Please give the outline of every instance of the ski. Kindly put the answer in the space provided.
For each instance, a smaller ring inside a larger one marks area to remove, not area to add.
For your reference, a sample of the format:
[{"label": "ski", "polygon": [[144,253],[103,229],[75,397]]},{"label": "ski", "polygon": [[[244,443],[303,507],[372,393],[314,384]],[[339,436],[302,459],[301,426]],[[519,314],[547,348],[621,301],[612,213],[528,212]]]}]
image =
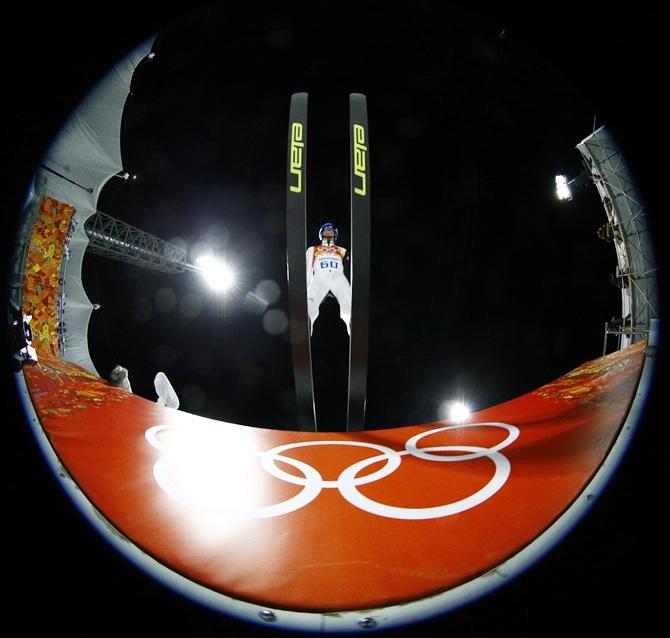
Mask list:
[{"label": "ski", "polygon": [[369,336],[370,261],[371,227],[369,139],[366,96],[353,92],[349,97],[350,127],[350,192],[351,214],[350,277],[352,293],[351,331],[349,361],[347,431],[359,431],[364,429],[366,407]]},{"label": "ski", "polygon": [[307,307],[306,238],[306,167],[307,113],[308,93],[296,93],[291,96],[288,133],[286,204],[287,218],[287,267],[290,325],[294,377],[300,430],[316,431],[316,420],[311,350],[310,330]]}]

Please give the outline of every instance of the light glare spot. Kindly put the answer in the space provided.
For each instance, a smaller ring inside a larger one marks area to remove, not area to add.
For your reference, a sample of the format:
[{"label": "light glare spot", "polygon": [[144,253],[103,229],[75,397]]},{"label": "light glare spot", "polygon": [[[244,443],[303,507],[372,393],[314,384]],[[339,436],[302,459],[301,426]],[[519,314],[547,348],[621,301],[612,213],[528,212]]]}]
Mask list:
[{"label": "light glare spot", "polygon": [[268,303],[257,295],[255,292],[249,291],[245,297],[244,302],[244,306],[246,310],[252,314],[261,315],[265,312],[268,306]]},{"label": "light glare spot", "polygon": [[255,293],[258,297],[264,301],[267,305],[271,305],[275,303],[279,300],[281,293],[279,285],[274,280],[263,280],[256,286]]},{"label": "light glare spot", "polygon": [[449,409],[449,417],[452,421],[459,422],[464,422],[470,417],[471,413],[471,409],[464,403],[460,401],[455,401],[450,404]]},{"label": "light glare spot", "polygon": [[268,333],[272,335],[278,335],[283,333],[288,327],[288,319],[285,312],[278,308],[270,310],[264,314],[262,321],[263,326]]},{"label": "light glare spot", "polygon": [[556,194],[559,200],[564,201],[568,201],[572,199],[572,195],[567,179],[564,175],[557,175],[555,178],[556,190]]},{"label": "light glare spot", "polygon": [[229,266],[222,261],[210,255],[203,255],[196,260],[196,264],[210,289],[215,291],[224,292],[230,289],[234,282],[234,276],[232,271]]},{"label": "light glare spot", "polygon": [[439,411],[441,417],[455,423],[462,423],[468,420],[472,413],[470,406],[459,400],[453,400],[451,401],[447,401],[441,404]]}]

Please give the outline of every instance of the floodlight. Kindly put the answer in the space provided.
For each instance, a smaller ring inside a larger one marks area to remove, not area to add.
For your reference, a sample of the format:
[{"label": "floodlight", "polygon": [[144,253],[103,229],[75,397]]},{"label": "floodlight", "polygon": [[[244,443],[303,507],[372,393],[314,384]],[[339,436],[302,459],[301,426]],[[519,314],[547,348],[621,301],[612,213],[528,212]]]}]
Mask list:
[{"label": "floodlight", "polygon": [[472,412],[471,407],[464,402],[459,400],[452,400],[450,401],[446,401],[441,404],[439,410],[440,418],[446,418],[455,423],[463,423],[469,419]]},{"label": "floodlight", "polygon": [[449,406],[449,416],[450,420],[461,423],[467,420],[471,414],[471,410],[468,405],[460,401],[453,401]]},{"label": "floodlight", "polygon": [[572,192],[570,188],[569,183],[567,179],[564,175],[557,175],[555,178],[556,190],[556,194],[559,200],[564,201],[568,201],[572,200]]},{"label": "floodlight", "polygon": [[203,277],[208,286],[213,290],[217,291],[224,292],[230,289],[234,282],[234,274],[228,265],[221,260],[210,255],[204,255],[195,260],[197,269]]}]

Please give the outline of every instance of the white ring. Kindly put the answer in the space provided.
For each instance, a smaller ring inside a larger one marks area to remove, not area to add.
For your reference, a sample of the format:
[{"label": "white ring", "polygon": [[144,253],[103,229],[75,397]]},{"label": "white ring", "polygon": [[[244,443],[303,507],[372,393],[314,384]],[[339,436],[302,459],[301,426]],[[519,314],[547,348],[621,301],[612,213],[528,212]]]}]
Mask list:
[{"label": "white ring", "polygon": [[[443,462],[452,462],[468,460],[473,460],[484,456],[488,456],[489,452],[496,452],[508,446],[518,438],[519,434],[519,429],[515,426],[503,423],[495,422],[485,422],[483,423],[472,423],[447,426],[438,428],[421,433],[410,438],[405,445],[405,449],[412,455],[422,459]],[[425,448],[418,448],[417,444],[420,439],[435,433],[453,429],[461,429],[469,427],[479,427],[481,426],[489,426],[502,428],[508,430],[508,436],[500,443],[490,448],[477,448],[480,452],[458,456],[451,455],[447,456],[427,453],[430,451],[445,451],[464,446],[436,446]]]},{"label": "white ring", "polygon": [[[216,514],[245,519],[256,519],[276,517],[295,511],[305,506],[317,497],[321,490],[321,477],[317,470],[308,464],[293,458],[277,455],[276,458],[291,465],[303,473],[305,477],[303,488],[299,493],[283,502],[267,506],[255,507],[226,506],[225,504],[200,501],[197,495],[186,489],[172,478],[170,471],[174,457],[157,436],[160,431],[172,429],[180,426],[160,425],[148,429],[145,433],[146,438],[151,445],[165,454],[155,462],[153,474],[155,479],[161,488],[170,496],[188,507],[212,512]],[[252,455],[257,457],[261,454],[256,451],[248,451]]]},{"label": "white ring", "polygon": [[321,484],[319,472],[304,462],[288,457],[277,457],[283,461],[295,467],[304,473],[307,480],[303,489],[296,495],[282,502],[268,506],[254,507],[226,507],[225,504],[219,505],[208,503],[199,503],[194,495],[179,489],[179,485],[170,478],[170,456],[165,456],[158,460],[154,467],[154,476],[157,482],[166,493],[178,501],[192,508],[210,511],[217,514],[246,519],[257,519],[270,518],[290,513],[304,507],[316,498],[321,490]]},{"label": "white ring", "polygon": [[[264,453],[261,458],[262,465],[267,471],[278,479],[298,485],[305,485],[308,479],[297,477],[284,471],[275,464],[277,454],[295,448],[319,445],[345,445],[371,448],[382,452],[384,457],[375,455],[374,459],[386,458],[388,463],[379,470],[356,480],[356,484],[360,485],[376,481],[389,475],[399,467],[401,460],[399,452],[386,446],[366,442],[348,441],[306,441],[308,442],[291,443],[276,447]],[[339,480],[324,480],[319,473],[322,488],[339,488]],[[282,460],[286,457],[280,457]]]},{"label": "white ring", "polygon": [[[296,495],[275,505],[256,507],[233,506],[202,501],[198,495],[172,479],[170,472],[175,457],[158,438],[158,432],[177,426],[158,425],[147,430],[145,436],[150,444],[165,454],[154,465],[154,477],[162,489],[173,498],[190,507],[237,518],[255,519],[279,516],[298,510],[313,501],[323,488],[338,488],[342,496],[351,504],[368,513],[385,517],[408,520],[419,520],[450,516],[479,505],[498,491],[508,479],[511,467],[509,460],[498,451],[509,445],[519,437],[519,430],[516,426],[495,422],[443,426],[420,433],[407,440],[404,450],[398,451],[386,446],[367,442],[334,440],[301,442],[282,445],[261,453],[252,448],[241,451],[260,458],[261,466],[273,477],[304,488]],[[428,461],[449,462],[466,461],[486,457],[494,463],[495,469],[493,476],[481,489],[467,497],[454,502],[433,507],[413,508],[392,506],[377,502],[361,494],[357,487],[385,478],[400,466],[402,457],[408,455]],[[370,448],[382,453],[357,462],[343,470],[337,480],[324,480],[320,473],[309,464],[280,453],[293,449],[316,445],[345,445]],[[491,448],[476,446],[442,445],[419,448],[417,443],[426,436],[448,430],[482,426],[498,427],[507,430],[508,434],[504,440]],[[359,478],[358,472],[385,459],[387,464],[375,472]],[[276,461],[287,463],[302,472],[303,477],[293,475],[279,468]],[[438,455],[430,452],[455,452],[465,452],[459,455]]]},{"label": "white ring", "polygon": [[163,452],[168,452],[163,445],[157,437],[158,431],[169,429],[173,426],[163,425],[159,425],[149,428],[145,433],[145,437],[150,444],[155,448]]},{"label": "white ring", "polygon": [[339,485],[340,494],[349,502],[360,509],[372,514],[389,518],[408,520],[422,520],[450,516],[475,507],[492,496],[503,486],[510,474],[510,463],[505,456],[496,451],[490,452],[484,448],[469,446],[448,446],[453,450],[479,453],[485,450],[490,453],[485,455],[495,463],[495,471],[493,476],[485,486],[473,494],[461,500],[440,506],[420,508],[409,508],[386,505],[370,499],[359,492],[355,484],[355,477],[359,471],[378,458],[366,459],[350,466],[340,474]]}]

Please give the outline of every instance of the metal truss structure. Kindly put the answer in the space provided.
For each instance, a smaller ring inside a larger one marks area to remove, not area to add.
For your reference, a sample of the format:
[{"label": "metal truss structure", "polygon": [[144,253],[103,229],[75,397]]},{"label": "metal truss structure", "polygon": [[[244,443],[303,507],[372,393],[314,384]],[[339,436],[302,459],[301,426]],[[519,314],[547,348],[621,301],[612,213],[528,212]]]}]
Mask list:
[{"label": "metal truss structure", "polygon": [[612,243],[616,251],[617,259],[617,270],[612,276],[613,282],[620,288],[622,297],[622,314],[605,325],[604,354],[607,349],[608,337],[613,334],[618,340],[619,350],[648,337],[652,321],[659,318],[659,288],[653,242],[645,207],[639,194],[631,172],[617,144],[607,129],[603,125],[575,147],[581,153],[588,172],[598,191],[607,216],[607,223],[601,230],[601,236]]},{"label": "metal truss structure", "polygon": [[89,240],[87,250],[97,255],[113,259],[165,273],[179,273],[188,270],[195,270],[194,266],[186,262],[187,250],[177,246],[130,225],[109,215],[98,211],[85,221],[85,232]]}]

